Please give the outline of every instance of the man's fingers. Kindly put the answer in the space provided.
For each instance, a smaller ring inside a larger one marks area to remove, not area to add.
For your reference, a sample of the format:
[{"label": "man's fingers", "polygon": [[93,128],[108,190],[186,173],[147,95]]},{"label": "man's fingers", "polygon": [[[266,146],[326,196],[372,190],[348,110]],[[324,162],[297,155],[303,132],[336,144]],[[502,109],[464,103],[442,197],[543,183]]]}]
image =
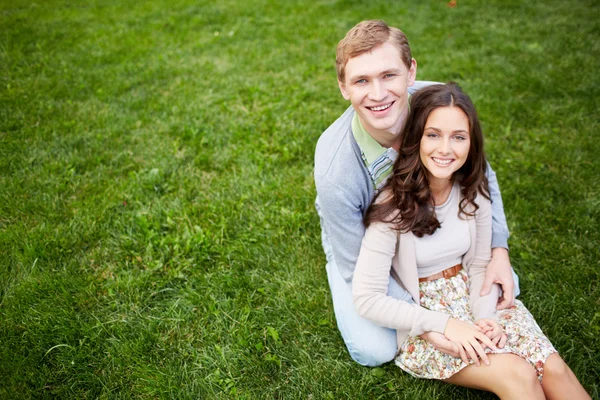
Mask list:
[{"label": "man's fingers", "polygon": [[491,338],[491,340],[494,345],[498,346],[499,341],[501,338],[501,336],[498,336]]},{"label": "man's fingers", "polygon": [[507,341],[507,335],[504,333],[503,333],[500,338],[500,340],[497,347],[499,348],[503,348],[505,345]]},{"label": "man's fingers", "polygon": [[503,295],[498,304],[497,307],[498,310],[505,309],[512,307],[514,303],[514,283],[506,284],[499,282],[502,286]]},{"label": "man's fingers", "polygon": [[499,301],[497,305],[497,310],[507,309],[513,306],[514,299],[511,294],[510,298],[505,292],[503,297],[499,299]]}]

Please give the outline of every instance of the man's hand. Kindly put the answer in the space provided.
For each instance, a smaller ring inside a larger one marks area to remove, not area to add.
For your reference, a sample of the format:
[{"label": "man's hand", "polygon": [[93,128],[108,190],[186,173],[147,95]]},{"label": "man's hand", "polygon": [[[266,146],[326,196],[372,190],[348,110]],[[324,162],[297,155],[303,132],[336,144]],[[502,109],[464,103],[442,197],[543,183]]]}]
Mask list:
[{"label": "man's hand", "polygon": [[459,358],[460,354],[458,345],[452,342],[445,337],[442,333],[436,332],[430,331],[432,332],[426,332],[420,335],[420,338],[432,344],[434,348],[444,353]]},{"label": "man's hand", "polygon": [[510,261],[508,254],[508,250],[503,248],[494,248],[492,251],[492,258],[486,269],[486,276],[482,288],[480,292],[480,296],[484,296],[490,293],[491,288],[494,283],[498,283],[501,287],[504,295],[498,301],[497,310],[510,308],[514,303],[514,283]]}]

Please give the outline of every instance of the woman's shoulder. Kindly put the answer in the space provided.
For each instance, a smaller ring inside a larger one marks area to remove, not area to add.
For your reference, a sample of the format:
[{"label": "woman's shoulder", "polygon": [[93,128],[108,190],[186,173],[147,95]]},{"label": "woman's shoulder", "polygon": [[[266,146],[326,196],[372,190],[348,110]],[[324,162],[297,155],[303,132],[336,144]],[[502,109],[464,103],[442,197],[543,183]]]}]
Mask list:
[{"label": "woman's shoulder", "polygon": [[[478,190],[473,200],[473,202],[478,208],[476,212],[480,213],[491,209],[491,201]],[[475,211],[473,205],[469,203],[466,208],[466,212],[471,212]],[[464,197],[462,193],[463,186],[461,186],[459,192],[458,190],[461,201]]]},{"label": "woman's shoulder", "polygon": [[491,206],[491,200],[485,196],[479,191],[477,191],[476,196],[473,201],[481,208],[490,208]]}]

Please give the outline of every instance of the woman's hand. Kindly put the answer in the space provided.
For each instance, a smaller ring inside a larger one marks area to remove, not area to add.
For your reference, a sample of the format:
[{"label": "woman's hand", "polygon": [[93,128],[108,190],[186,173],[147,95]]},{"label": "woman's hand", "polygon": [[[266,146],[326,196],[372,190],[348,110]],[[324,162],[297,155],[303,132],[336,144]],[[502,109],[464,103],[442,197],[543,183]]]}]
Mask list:
[{"label": "woman's hand", "polygon": [[480,327],[476,325],[453,318],[450,318],[445,328],[444,335],[451,341],[458,345],[460,356],[465,363],[468,363],[469,358],[473,360],[477,366],[480,366],[479,357],[487,365],[489,365],[489,359],[486,354],[483,345],[493,350],[496,350],[496,346],[490,338],[486,334],[482,332]]},{"label": "woman's hand", "polygon": [[484,334],[499,348],[503,348],[507,340],[507,336],[504,331],[501,325],[496,321],[492,319],[480,319],[475,321],[475,325],[479,327]]},{"label": "woman's hand", "polygon": [[434,348],[444,353],[454,357],[460,357],[459,346],[455,343],[449,340],[442,334],[438,332],[431,331],[423,333],[419,337],[424,340],[425,340],[434,346]]}]

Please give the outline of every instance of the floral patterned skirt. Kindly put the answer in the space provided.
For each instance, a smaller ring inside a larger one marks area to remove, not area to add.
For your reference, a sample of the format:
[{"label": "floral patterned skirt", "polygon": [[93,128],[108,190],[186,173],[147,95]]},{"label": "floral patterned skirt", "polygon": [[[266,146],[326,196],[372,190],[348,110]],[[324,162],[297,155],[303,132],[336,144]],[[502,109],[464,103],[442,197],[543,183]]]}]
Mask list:
[{"label": "floral patterned skirt", "polygon": [[[498,311],[498,321],[502,325],[507,336],[507,341],[504,348],[493,351],[486,348],[486,353],[510,353],[520,356],[532,364],[536,370],[540,383],[543,376],[543,366],[548,357],[556,351],[550,342],[541,330],[530,313],[520,301],[516,300],[514,306],[509,309]],[[435,349],[430,343],[415,336],[409,336],[400,349],[395,362],[401,369],[416,377],[428,379],[447,379],[470,364],[463,363],[461,358],[453,357]],[[464,268],[460,273],[449,279],[441,279],[419,283],[421,305],[429,310],[444,312],[455,318],[470,322],[474,322],[469,303],[468,277]]]}]

